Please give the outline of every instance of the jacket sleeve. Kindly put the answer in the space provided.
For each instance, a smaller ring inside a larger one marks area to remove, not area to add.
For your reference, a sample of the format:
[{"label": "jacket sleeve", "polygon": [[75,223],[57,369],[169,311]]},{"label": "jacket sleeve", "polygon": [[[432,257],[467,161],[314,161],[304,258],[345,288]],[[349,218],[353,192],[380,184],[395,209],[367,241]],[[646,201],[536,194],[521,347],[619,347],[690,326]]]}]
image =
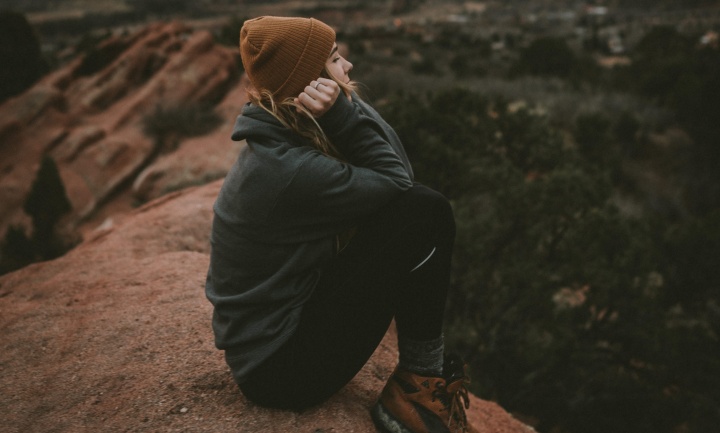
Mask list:
[{"label": "jacket sleeve", "polygon": [[412,182],[400,158],[379,132],[380,126],[372,119],[364,115],[356,104],[349,101],[341,95],[333,106],[319,121],[327,136],[349,162],[341,162],[312,149],[303,155],[303,160],[293,177],[279,195],[271,213],[273,218],[282,218],[298,235],[308,232],[307,228],[314,225],[314,234],[332,235],[353,225],[360,219],[374,212],[398,194],[411,187]]}]

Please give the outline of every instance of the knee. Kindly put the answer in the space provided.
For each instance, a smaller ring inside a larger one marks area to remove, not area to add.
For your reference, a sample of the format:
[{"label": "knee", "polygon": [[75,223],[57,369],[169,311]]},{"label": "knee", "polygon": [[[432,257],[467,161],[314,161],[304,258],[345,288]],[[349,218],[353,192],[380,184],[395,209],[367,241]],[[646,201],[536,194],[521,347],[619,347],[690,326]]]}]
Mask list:
[{"label": "knee", "polygon": [[456,230],[454,214],[452,207],[448,199],[440,193],[432,189],[422,185],[415,185],[405,192],[405,198],[410,204],[409,206],[412,211],[415,218],[419,218],[425,220],[434,227],[444,234],[446,237],[454,239]]}]

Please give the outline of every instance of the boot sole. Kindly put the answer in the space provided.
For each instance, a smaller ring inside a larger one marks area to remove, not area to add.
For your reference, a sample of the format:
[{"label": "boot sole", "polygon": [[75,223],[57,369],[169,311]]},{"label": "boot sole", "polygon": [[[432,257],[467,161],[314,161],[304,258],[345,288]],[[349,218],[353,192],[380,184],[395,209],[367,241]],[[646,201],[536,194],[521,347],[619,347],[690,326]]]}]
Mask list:
[{"label": "boot sole", "polygon": [[371,417],[377,429],[384,433],[414,433],[406,427],[389,412],[384,407],[379,401],[371,410]]}]

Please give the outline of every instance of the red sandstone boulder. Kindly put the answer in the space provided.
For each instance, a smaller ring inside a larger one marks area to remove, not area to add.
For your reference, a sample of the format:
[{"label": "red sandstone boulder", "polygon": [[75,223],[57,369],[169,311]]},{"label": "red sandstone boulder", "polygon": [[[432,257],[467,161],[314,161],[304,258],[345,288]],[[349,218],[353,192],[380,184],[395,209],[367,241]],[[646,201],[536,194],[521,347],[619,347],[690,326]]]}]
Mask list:
[{"label": "red sandstone boulder", "polygon": [[[102,207],[119,197],[125,200],[125,210],[129,209],[133,200],[146,200],[154,198],[168,190],[205,182],[222,176],[233,163],[240,147],[229,139],[233,122],[246,98],[237,67],[239,55],[236,49],[217,45],[208,31],[193,31],[185,25],[176,22],[153,24],[132,35],[111,37],[98,46],[94,53],[78,58],[44,78],[26,92],[0,105],[0,215],[0,237],[9,224],[28,223],[21,208],[43,154],[54,156],[74,209],[69,221],[76,225],[100,212]],[[153,164],[161,154],[158,143],[143,132],[143,119],[160,107],[173,107],[200,104],[214,105],[223,101],[215,110],[224,120],[210,137],[181,147],[183,156],[173,157],[167,152],[162,155],[167,161],[154,166],[151,174],[138,181],[138,175]],[[134,184],[142,184],[136,197],[125,193]],[[162,185],[154,185],[153,180],[163,181]]]},{"label": "red sandstone boulder", "polygon": [[[299,414],[265,409],[247,403],[234,384],[220,352],[214,348],[211,327],[211,306],[204,296],[204,283],[208,260],[211,208],[222,181],[171,193],[126,215],[121,221],[92,233],[80,246],[57,260],[35,264],[0,278],[0,391],[3,413],[3,432],[66,432],[99,431],[155,432],[159,431],[268,433],[305,432],[375,432],[368,412],[398,357],[392,328],[372,358],[352,382],[326,403]],[[468,415],[481,432],[524,433],[532,431],[494,404],[474,398]]]}]

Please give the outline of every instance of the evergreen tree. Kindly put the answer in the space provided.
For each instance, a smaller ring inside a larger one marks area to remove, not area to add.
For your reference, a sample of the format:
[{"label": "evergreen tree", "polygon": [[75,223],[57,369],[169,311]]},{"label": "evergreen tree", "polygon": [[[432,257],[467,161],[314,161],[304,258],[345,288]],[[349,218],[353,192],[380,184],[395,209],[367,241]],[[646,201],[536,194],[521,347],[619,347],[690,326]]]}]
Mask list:
[{"label": "evergreen tree", "polygon": [[23,209],[32,219],[33,228],[32,241],[41,258],[46,259],[54,258],[64,253],[66,249],[58,238],[55,231],[56,225],[62,216],[71,211],[72,207],[67,195],[56,165],[53,159],[47,155],[42,158],[40,167],[33,182],[30,192],[24,203]]},{"label": "evergreen tree", "polygon": [[32,242],[27,236],[23,228],[19,226],[12,226],[7,229],[4,240],[0,246],[0,275],[19,269],[31,263],[35,260],[35,253]]}]

